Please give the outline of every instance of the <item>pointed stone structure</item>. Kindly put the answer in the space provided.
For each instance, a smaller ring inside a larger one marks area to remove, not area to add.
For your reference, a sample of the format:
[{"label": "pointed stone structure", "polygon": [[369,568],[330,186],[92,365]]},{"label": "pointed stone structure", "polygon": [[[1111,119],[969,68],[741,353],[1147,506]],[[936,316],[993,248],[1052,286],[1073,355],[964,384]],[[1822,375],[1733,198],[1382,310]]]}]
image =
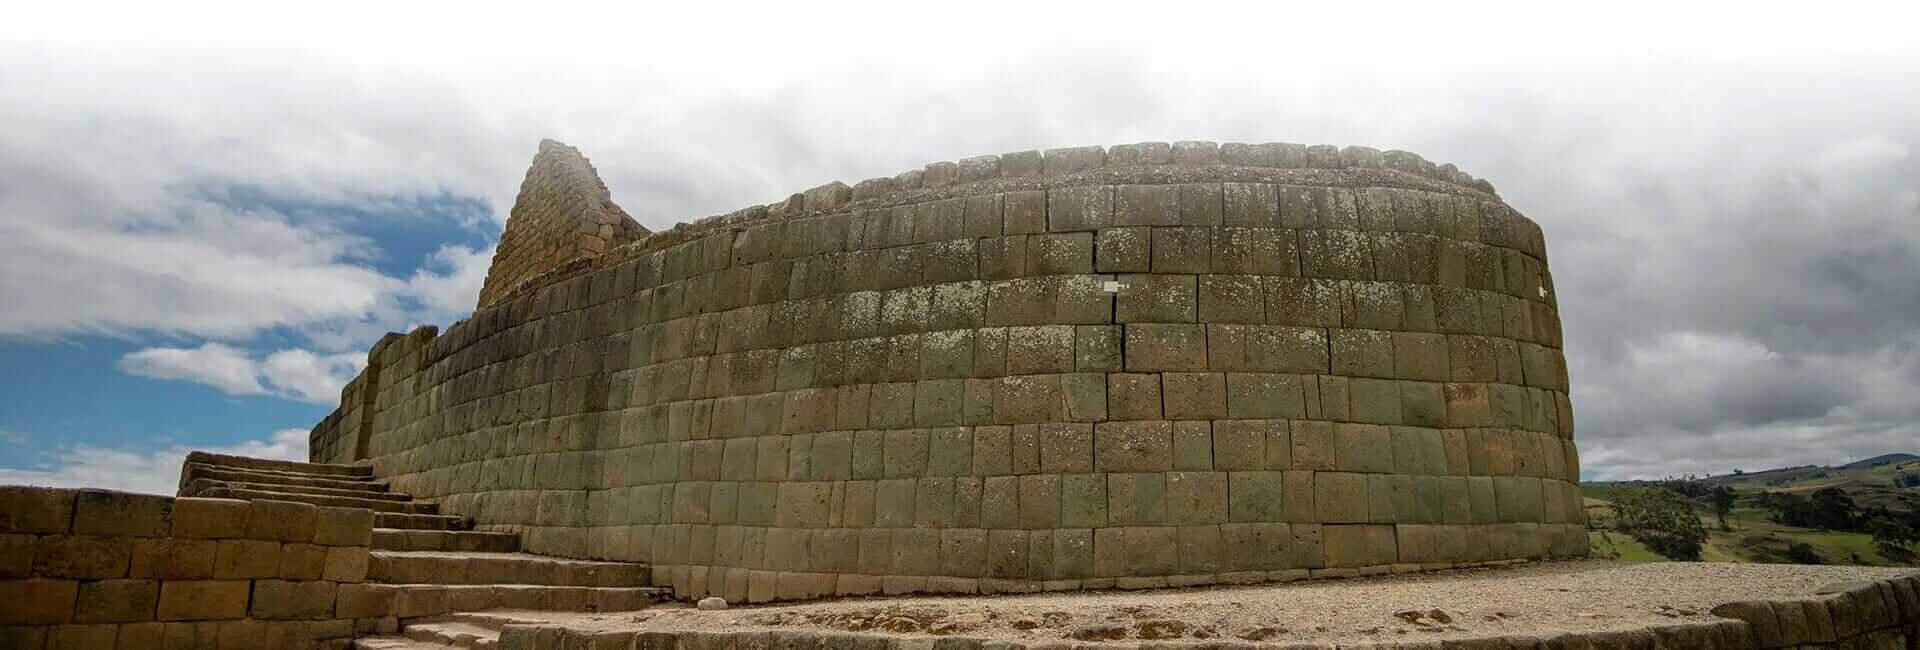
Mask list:
[{"label": "pointed stone structure", "polygon": [[649,232],[611,200],[609,191],[589,161],[575,148],[550,139],[542,141],[520,190],[480,294],[478,307],[487,307],[528,279],[575,259],[595,257],[616,246],[642,238]]}]

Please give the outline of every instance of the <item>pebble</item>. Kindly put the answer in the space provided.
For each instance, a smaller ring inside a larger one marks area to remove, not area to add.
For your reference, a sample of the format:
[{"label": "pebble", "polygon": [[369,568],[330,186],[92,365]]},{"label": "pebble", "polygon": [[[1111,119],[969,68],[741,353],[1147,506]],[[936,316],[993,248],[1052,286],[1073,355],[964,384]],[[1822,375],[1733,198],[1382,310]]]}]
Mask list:
[{"label": "pebble", "polygon": [[701,599],[696,603],[699,610],[723,610],[728,609],[729,603],[723,598],[715,596],[711,596]]}]

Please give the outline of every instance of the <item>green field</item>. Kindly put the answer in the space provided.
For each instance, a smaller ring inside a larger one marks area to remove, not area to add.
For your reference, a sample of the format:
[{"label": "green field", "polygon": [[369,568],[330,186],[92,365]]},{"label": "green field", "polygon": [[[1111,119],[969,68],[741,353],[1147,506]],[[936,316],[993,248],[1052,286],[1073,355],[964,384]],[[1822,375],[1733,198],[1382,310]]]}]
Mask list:
[{"label": "green field", "polygon": [[[1728,514],[1725,528],[1705,502],[1695,502],[1695,512],[1708,532],[1700,559],[1711,562],[1776,563],[1791,562],[1788,548],[1797,543],[1807,544],[1822,564],[1857,564],[1881,566],[1915,566],[1913,557],[1889,558],[1877,549],[1870,534],[1862,532],[1818,530],[1784,525],[1773,521],[1771,511],[1761,506],[1756,497],[1763,491],[1809,494],[1825,487],[1840,487],[1861,507],[1878,507],[1893,511],[1909,511],[1920,507],[1920,488],[1896,486],[1895,477],[1920,470],[1920,459],[1873,467],[1848,469],[1809,467],[1700,479],[1704,483],[1729,486],[1736,492],[1736,505]],[[1592,554],[1625,562],[1649,562],[1670,561],[1627,535],[1610,529],[1612,499],[1628,484],[1599,482],[1582,484],[1589,516]]]}]

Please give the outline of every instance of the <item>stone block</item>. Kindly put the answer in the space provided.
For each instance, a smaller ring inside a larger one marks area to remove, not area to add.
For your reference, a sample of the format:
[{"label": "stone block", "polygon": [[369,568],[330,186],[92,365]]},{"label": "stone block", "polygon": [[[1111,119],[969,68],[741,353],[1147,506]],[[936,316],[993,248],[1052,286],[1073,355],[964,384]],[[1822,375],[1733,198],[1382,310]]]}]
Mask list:
[{"label": "stone block", "polygon": [[1225,377],[1222,373],[1184,373],[1170,372],[1161,375],[1162,393],[1166,418],[1176,420],[1203,420],[1223,418],[1227,415],[1227,393]]},{"label": "stone block", "polygon": [[325,553],[321,578],[325,580],[342,583],[358,583],[365,581],[369,566],[369,553],[367,549],[358,547],[327,547]]},{"label": "stone block", "polygon": [[[19,579],[29,577],[32,572],[36,536],[27,534],[0,534],[0,580]],[[135,558],[140,557],[136,548]]]},{"label": "stone block", "polygon": [[1108,501],[1106,476],[1098,474],[1068,474],[1060,477],[1061,503],[1061,526],[1073,528],[1096,528],[1108,525]]},{"label": "stone block", "polygon": [[82,650],[113,649],[117,642],[118,626],[110,624],[94,624],[92,625],[64,625],[51,628],[47,631],[46,644],[47,650]]},{"label": "stone block", "polygon": [[1166,473],[1108,473],[1108,514],[1110,523],[1117,526],[1140,525],[1157,525],[1166,523]]},{"label": "stone block", "polygon": [[445,586],[414,585],[399,591],[394,600],[394,615],[403,618],[412,618],[443,615],[448,611],[448,594]]},{"label": "stone block", "polygon": [[318,524],[318,509],[315,505],[306,503],[268,500],[256,500],[251,502],[252,511],[249,520],[247,538],[259,540],[274,540],[290,542],[310,542],[314,540]]},{"label": "stone block", "polygon": [[1206,421],[1183,421],[1173,423],[1173,470],[1193,470],[1204,471],[1214,469],[1211,424]]},{"label": "stone block", "polygon": [[[1178,527],[1131,527],[1122,529],[1122,542],[1124,550],[1124,571],[1121,575],[1158,577],[1178,573],[1180,565],[1178,537]],[[1096,539],[1096,546],[1103,540]]]},{"label": "stone block", "polygon": [[49,625],[69,623],[74,619],[79,583],[71,580],[32,578],[33,579],[0,581],[0,602],[8,603],[6,607],[0,607],[0,626],[25,625]]},{"label": "stone block", "polygon": [[1025,265],[1026,275],[1090,274],[1094,269],[1094,233],[1086,232],[1031,234],[1027,239],[1027,256]]},{"label": "stone block", "polygon": [[1347,382],[1349,402],[1348,407],[1349,417],[1354,421],[1377,424],[1398,424],[1403,422],[1405,414],[1402,402],[1403,393],[1399,382],[1391,380],[1355,378]]},{"label": "stone block", "polygon": [[1073,326],[1054,325],[1050,326],[1023,326],[1007,328],[1007,348],[1006,373],[1016,375],[1060,373],[1073,372],[1075,365],[1075,346],[1076,332]]},{"label": "stone block", "polygon": [[1209,273],[1213,267],[1211,262],[1213,233],[1210,227],[1186,227],[1182,228],[1155,228],[1153,233],[1152,254],[1152,269],[1155,274],[1200,274]]},{"label": "stone block", "polygon": [[35,545],[32,575],[53,578],[103,579],[120,578],[128,575],[132,552],[132,540],[124,537],[112,537],[65,535],[40,536]]},{"label": "stone block", "polygon": [[1337,447],[1335,441],[1335,424],[1331,422],[1302,420],[1290,422],[1291,452],[1292,467],[1297,469],[1312,470],[1332,470],[1336,468]]},{"label": "stone block", "polygon": [[134,540],[128,576],[134,578],[184,579],[212,579],[217,555],[218,542],[211,540],[177,539],[172,538],[146,538]]},{"label": "stone block", "polygon": [[1369,489],[1367,475],[1347,472],[1317,472],[1313,474],[1315,515],[1314,520],[1323,523],[1365,523],[1369,517]]},{"label": "stone block", "polygon": [[1390,565],[1398,559],[1397,538],[1393,525],[1334,525],[1323,527],[1323,533],[1327,566],[1338,568],[1353,568]]},{"label": "stone block", "polygon": [[1127,274],[1119,276],[1121,288],[1116,300],[1115,319],[1123,323],[1193,323],[1196,317],[1196,275],[1148,274]]},{"label": "stone block", "polygon": [[1178,556],[1178,571],[1183,574],[1192,575],[1207,575],[1221,572],[1227,566],[1229,559],[1221,532],[1221,526],[1203,525],[1201,526],[1183,526],[1177,529],[1176,540]]},{"label": "stone block", "polygon": [[287,580],[319,580],[324,570],[327,547],[310,544],[290,543],[282,545],[277,577]]},{"label": "stone block", "polygon": [[278,576],[281,551],[281,543],[273,541],[244,539],[218,540],[213,576],[218,579],[241,579],[272,578]]},{"label": "stone block", "polygon": [[1200,275],[1198,295],[1198,316],[1201,323],[1234,323],[1257,324],[1265,322],[1265,291],[1260,275],[1220,275]]},{"label": "stone block", "polygon": [[156,617],[159,621],[191,621],[239,619],[247,616],[251,583],[245,580],[215,580],[211,581],[161,581]]},{"label": "stone block", "polygon": [[124,536],[133,537],[164,537],[170,534],[174,499],[170,497],[99,490],[81,490],[77,496],[74,515],[73,532],[78,535]]},{"label": "stone block", "polygon": [[333,617],[336,585],[330,582],[313,581],[260,580],[254,582],[250,615],[256,619],[277,620],[315,620]]},{"label": "stone block", "polygon": [[1335,374],[1350,377],[1365,377],[1389,379],[1394,378],[1394,359],[1393,336],[1391,332],[1357,329],[1336,329],[1331,332],[1331,368]]},{"label": "stone block", "polygon": [[1394,438],[1390,429],[1372,424],[1347,424],[1334,424],[1334,467],[1341,472],[1394,472]]},{"label": "stone block", "polygon": [[1226,472],[1198,471],[1170,472],[1167,479],[1168,511],[1168,522],[1177,525],[1218,524],[1227,522],[1228,477]]},{"label": "stone block", "polygon": [[1171,470],[1173,453],[1172,442],[1172,423],[1164,421],[1140,421],[1136,422],[1104,422],[1095,425],[1095,472],[1157,472]]},{"label": "stone block", "polygon": [[317,511],[317,516],[314,543],[327,546],[367,546],[371,544],[374,516],[371,510],[355,508],[321,507]]},{"label": "stone block", "polygon": [[1302,377],[1295,375],[1260,373],[1227,373],[1225,377],[1226,391],[1227,416],[1236,419],[1258,419],[1301,418],[1306,416],[1306,398]]},{"label": "stone block", "polygon": [[1222,188],[1223,209],[1221,224],[1228,226],[1237,226],[1270,228],[1282,225],[1279,218],[1279,199],[1276,186],[1270,184],[1250,183],[1223,183]]},{"label": "stone block", "polygon": [[1115,224],[1121,226],[1170,226],[1179,225],[1180,221],[1178,185],[1119,185],[1115,192]]},{"label": "stone block", "polygon": [[1080,473],[1093,471],[1094,425],[1082,423],[1048,423],[1039,425],[1041,471],[1052,473]]},{"label": "stone block", "polygon": [[1235,471],[1229,473],[1229,500],[1230,506],[1229,519],[1234,522],[1279,522],[1288,520],[1287,511],[1284,474],[1279,471]]},{"label": "stone block", "polygon": [[1145,273],[1152,269],[1152,229],[1143,227],[1101,229],[1098,233],[1095,248],[1095,271],[1102,273]]},{"label": "stone block", "polygon": [[[115,647],[126,650],[131,650],[141,648],[166,648],[165,633],[166,624],[155,622],[142,622],[122,625],[118,626],[118,634]],[[349,625],[348,634],[351,630]]]},{"label": "stone block", "polygon": [[1047,232],[1048,221],[1048,193],[1042,190],[1005,192],[1003,209],[1005,233],[1009,235]]},{"label": "stone block", "polygon": [[1032,529],[1050,529],[1059,527],[1061,498],[1060,477],[1056,475],[1028,475],[1019,477],[1018,496],[1020,517],[1019,522],[1021,528]]},{"label": "stone block", "polygon": [[1161,375],[1156,373],[1112,373],[1106,375],[1110,417],[1119,420],[1156,420],[1162,418]]},{"label": "stone block", "polygon": [[178,538],[205,539],[219,539],[245,537],[250,523],[250,503],[242,500],[182,497],[175,500],[173,508],[172,536]]},{"label": "stone block", "polygon": [[1213,469],[1233,471],[1245,471],[1266,469],[1266,442],[1268,429],[1275,426],[1286,427],[1286,421],[1266,420],[1221,420],[1213,424]]},{"label": "stone block", "polygon": [[1206,335],[1204,326],[1191,324],[1156,324],[1134,323],[1125,326],[1125,365],[1127,370],[1138,372],[1171,371],[1200,371],[1206,369]]},{"label": "stone block", "polygon": [[0,533],[67,534],[73,530],[73,520],[77,491],[71,490],[16,486],[0,486]]},{"label": "stone block", "polygon": [[1114,209],[1115,205],[1114,190],[1113,186],[1082,186],[1046,190],[1047,210],[1047,231],[1052,232],[1091,231],[1115,225]]}]

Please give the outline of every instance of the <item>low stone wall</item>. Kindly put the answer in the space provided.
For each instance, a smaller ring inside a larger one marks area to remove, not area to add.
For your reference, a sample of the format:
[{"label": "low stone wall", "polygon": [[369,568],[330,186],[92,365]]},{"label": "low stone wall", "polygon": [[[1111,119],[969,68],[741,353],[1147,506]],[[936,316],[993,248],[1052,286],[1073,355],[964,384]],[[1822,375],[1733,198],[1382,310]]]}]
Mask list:
[{"label": "low stone wall", "polygon": [[[1371,647],[1433,650],[1602,649],[1649,649],[1852,648],[1894,650],[1920,648],[1920,573],[1894,579],[1836,585],[1804,600],[1731,602],[1713,610],[1723,620],[1620,629],[1439,640],[1423,639],[1362,644],[1290,643],[1283,647],[1304,650]],[[577,648],[631,648],[635,650],[712,650],[742,648],[897,650],[955,650],[1035,648],[1250,648],[1262,645],[1243,641],[1189,642],[1122,641],[1095,644],[1058,640],[1036,642],[959,637],[902,636],[805,630],[676,631],[594,631],[551,625],[508,625],[502,629],[499,650],[553,650]]]},{"label": "low stone wall", "polygon": [[364,509],[318,507],[303,503],[152,496],[96,490],[0,487],[0,650],[212,648],[344,648],[354,634],[393,630],[398,623],[391,585],[366,585],[374,513]]}]

